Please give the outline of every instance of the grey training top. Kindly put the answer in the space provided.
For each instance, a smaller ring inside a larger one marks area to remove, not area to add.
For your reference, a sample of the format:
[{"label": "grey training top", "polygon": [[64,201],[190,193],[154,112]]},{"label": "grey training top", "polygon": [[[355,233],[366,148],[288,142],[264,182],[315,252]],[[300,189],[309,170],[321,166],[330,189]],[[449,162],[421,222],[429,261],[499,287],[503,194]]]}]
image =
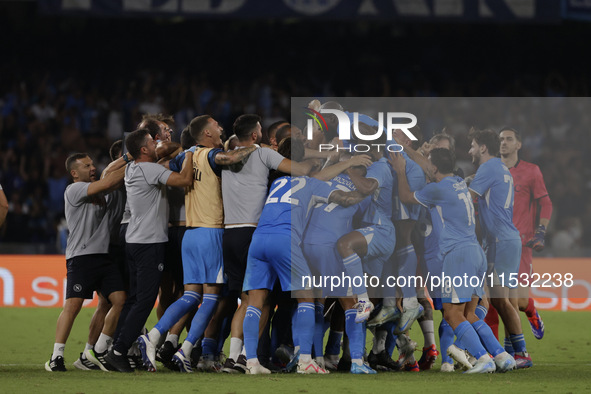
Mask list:
[{"label": "grey training top", "polygon": [[66,260],[81,255],[96,254],[104,254],[108,253],[109,240],[109,224],[106,201],[103,195],[88,196],[87,192],[90,182],[75,182],[67,187],[64,194],[65,206],[65,216],[69,233],[67,241],[66,254]]},{"label": "grey training top", "polygon": [[168,241],[168,218],[169,208],[167,198],[167,190],[166,183],[172,172],[161,165],[149,162],[134,162],[126,166],[125,175],[125,184],[131,216],[126,234],[126,242],[138,244],[162,243]]},{"label": "grey training top", "polygon": [[224,206],[224,225],[228,225],[246,223],[258,223],[267,195],[268,176],[271,169],[277,169],[279,165],[285,158],[280,154],[269,148],[258,148],[249,155],[240,171],[235,172],[225,166],[222,172],[222,194]]}]

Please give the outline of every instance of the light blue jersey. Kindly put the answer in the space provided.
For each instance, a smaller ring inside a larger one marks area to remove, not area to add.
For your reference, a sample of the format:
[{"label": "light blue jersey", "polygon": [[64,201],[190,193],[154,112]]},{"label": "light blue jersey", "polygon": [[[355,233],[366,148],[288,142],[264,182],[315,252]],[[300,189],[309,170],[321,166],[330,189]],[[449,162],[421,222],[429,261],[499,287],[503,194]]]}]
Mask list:
[{"label": "light blue jersey", "polygon": [[[475,235],[475,220],[474,209],[468,188],[462,178],[455,176],[449,176],[436,183],[427,184],[423,189],[414,193],[415,199],[426,207],[434,210],[434,215],[439,215],[442,225],[439,245],[442,256],[442,272],[451,278],[470,277],[483,278],[486,271],[486,259]],[[465,282],[457,283],[450,280],[445,282],[442,287],[442,302],[447,303],[460,303],[469,302],[473,295],[482,297],[484,293],[482,287]]]},{"label": "light blue jersey", "polygon": [[482,231],[487,243],[505,240],[520,239],[519,233],[513,223],[513,212],[514,194],[513,177],[508,169],[499,158],[492,158],[479,167],[473,180],[470,185],[470,189],[479,195],[479,214]]},{"label": "light blue jersey", "polygon": [[314,178],[302,177],[281,177],[273,182],[249,249],[243,289],[245,291],[257,289],[272,289],[277,278],[279,278],[283,290],[288,291],[301,289],[302,277],[309,275],[309,269],[302,252],[301,245],[302,234],[314,205],[328,201],[328,197],[333,190],[328,184]]},{"label": "light blue jersey", "polygon": [[328,183],[320,181],[314,178],[304,177],[281,177],[274,181],[270,188],[269,194],[258,223],[256,232],[269,234],[282,233],[288,235],[294,233],[296,237],[300,240],[312,210],[315,205],[328,202],[328,198],[330,194],[334,190]]},{"label": "light blue jersey", "polygon": [[[334,246],[337,240],[342,236],[353,230],[352,224],[354,216],[359,209],[359,203],[348,207],[343,207],[335,203],[330,203],[317,206],[313,209],[309,221],[308,226],[304,235],[304,243],[316,245],[329,245]],[[328,182],[333,190],[341,190],[347,192],[356,190],[355,186],[348,175],[340,174]]]},{"label": "light blue jersey", "polygon": [[415,199],[424,206],[430,209],[434,209],[441,219],[442,227],[439,246],[442,254],[446,254],[454,247],[468,243],[478,244],[475,232],[475,220],[474,209],[468,189],[463,179],[456,176],[450,176],[442,179],[440,182],[427,184],[424,188],[419,191],[414,192]]}]

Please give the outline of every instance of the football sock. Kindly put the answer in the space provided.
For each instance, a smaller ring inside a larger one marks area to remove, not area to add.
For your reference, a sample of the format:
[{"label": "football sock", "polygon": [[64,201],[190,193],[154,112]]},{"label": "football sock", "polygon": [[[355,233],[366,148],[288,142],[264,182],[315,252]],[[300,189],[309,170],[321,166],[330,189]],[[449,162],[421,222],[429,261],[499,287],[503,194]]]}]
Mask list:
[{"label": "football sock", "polygon": [[499,337],[498,332],[499,322],[499,318],[497,310],[496,310],[492,304],[490,304],[489,307],[486,317],[485,316],[484,321],[488,324],[492,331],[494,336],[498,339]]},{"label": "football sock", "polygon": [[504,348],[506,352],[513,356],[515,355],[515,351],[513,347],[513,345],[510,339],[511,338],[506,337],[504,340]]},{"label": "football sock", "polygon": [[353,279],[356,278],[363,278],[364,274],[360,257],[355,253],[347,257],[343,258],[343,262],[345,270],[347,274],[351,279],[351,285],[353,290],[353,294],[357,295],[361,295],[365,294],[365,297],[367,297],[367,291],[361,280],[361,286],[355,286],[354,284],[359,282]]},{"label": "football sock", "polygon": [[259,333],[259,326],[261,314],[261,310],[253,306],[248,306],[246,312],[245,317],[243,322],[244,344],[247,359],[249,360],[257,358],[257,352]]},{"label": "football sock", "polygon": [[477,333],[487,351],[494,357],[501,353],[506,350],[500,345],[499,341],[495,338],[493,333],[489,326],[482,320],[479,320],[471,325]]},{"label": "football sock", "polygon": [[485,306],[481,305],[478,305],[475,311],[476,316],[481,320],[485,321],[484,320],[487,314],[488,310]]},{"label": "football sock", "polygon": [[511,343],[512,343],[515,353],[520,353],[523,355],[527,355],[526,345],[525,341],[524,336],[523,334],[511,334],[509,338]]},{"label": "football sock", "polygon": [[202,341],[202,354],[205,355],[216,355],[217,353],[218,343],[217,345],[217,340],[213,338],[203,338]]},{"label": "football sock", "polygon": [[345,326],[349,342],[350,355],[352,360],[358,360],[362,359],[364,351],[363,334],[362,329],[363,331],[364,324],[355,323],[356,309],[349,309],[345,311]]},{"label": "football sock", "polygon": [[434,344],[435,344],[434,325],[433,320],[431,319],[429,320],[424,320],[420,322],[419,323],[424,336],[424,347],[429,347]]},{"label": "football sock", "polygon": [[331,329],[329,332],[327,343],[325,349],[325,355],[339,355],[341,348],[341,343],[343,336],[343,332],[339,331],[335,331]]},{"label": "football sock", "polygon": [[[322,357],[324,348],[323,349],[324,331],[324,305],[319,302],[315,302],[315,319],[313,341],[314,339],[314,353],[315,357]],[[302,353],[302,344],[300,341],[300,353]],[[299,318],[302,316],[298,316],[298,320]]]},{"label": "football sock", "polygon": [[455,335],[459,338],[466,347],[467,350],[477,359],[478,359],[487,353],[481,343],[477,333],[472,326],[468,321],[464,321],[458,325],[454,331]]},{"label": "football sock", "polygon": [[113,338],[105,334],[101,333],[94,347],[94,349],[97,353],[101,353],[105,352],[113,341]]},{"label": "football sock", "polygon": [[231,337],[230,342],[230,352],[228,357],[235,361],[237,360],[240,353],[242,349],[243,343],[242,339],[235,337]]},{"label": "football sock", "polygon": [[528,304],[525,310],[524,311],[527,317],[530,318],[536,315],[536,310],[533,298],[530,298],[528,299]]},{"label": "football sock", "polygon": [[443,318],[439,326],[439,332],[442,362],[449,363],[453,364],[453,360],[447,353],[447,349],[453,344],[454,338],[454,332],[450,325]]},{"label": "football sock", "polygon": [[163,316],[149,333],[148,336],[152,344],[156,345],[160,339],[160,336],[170,329],[175,324],[188,312],[198,306],[201,301],[201,295],[194,291],[185,291],[182,297],[180,298],[167,308]]},{"label": "football sock", "polygon": [[167,333],[166,341],[168,341],[172,343],[173,347],[175,347],[175,349],[178,345],[178,335],[174,334]]},{"label": "football sock", "polygon": [[200,307],[194,317],[191,323],[191,327],[186,339],[194,345],[197,341],[203,334],[205,329],[209,322],[216,308],[218,303],[219,295],[215,294],[203,294],[203,301]]},{"label": "football sock", "polygon": [[52,355],[52,359],[54,359],[58,356],[62,356],[63,358],[64,354],[65,344],[63,343],[54,343],[54,347]]},{"label": "football sock", "polygon": [[299,303],[296,312],[297,316],[295,325],[293,328],[294,337],[298,336],[298,340],[300,355],[311,355],[312,351],[312,346],[315,338],[316,321],[315,304],[308,302]]}]

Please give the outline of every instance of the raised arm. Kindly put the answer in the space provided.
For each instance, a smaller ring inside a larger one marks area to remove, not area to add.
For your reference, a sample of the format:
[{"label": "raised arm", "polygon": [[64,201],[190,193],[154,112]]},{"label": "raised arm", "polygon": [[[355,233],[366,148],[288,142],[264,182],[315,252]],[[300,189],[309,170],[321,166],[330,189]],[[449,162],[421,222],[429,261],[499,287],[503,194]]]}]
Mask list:
[{"label": "raised arm", "polygon": [[294,176],[299,176],[308,175],[314,166],[314,162],[313,164],[312,161],[296,162],[286,158],[281,161],[281,162],[277,168],[278,171],[293,175]]},{"label": "raised arm", "polygon": [[215,159],[215,164],[226,166],[238,163],[246,158],[253,152],[257,149],[257,145],[253,145],[243,148],[237,149],[227,152],[220,152],[216,154]]},{"label": "raised arm", "polygon": [[[89,196],[98,194],[103,193],[109,192],[118,188],[123,184],[123,180],[125,172],[125,165],[111,171],[99,180],[95,182],[90,183],[87,193]],[[121,159],[118,159],[111,163],[112,164],[116,162]],[[107,171],[105,169],[103,172]]]},{"label": "raised arm", "polygon": [[335,177],[347,169],[353,167],[362,165],[368,168],[372,163],[371,158],[367,155],[358,155],[351,157],[351,159],[337,163],[331,166],[325,168],[316,174],[315,173],[314,178],[324,181],[327,181]]},{"label": "raised arm", "polygon": [[406,161],[401,153],[390,153],[390,162],[393,168],[397,174],[398,184],[398,191],[399,199],[402,203],[409,204],[419,204],[419,202],[415,199],[414,195],[411,191],[407,180],[406,173]]},{"label": "raised arm", "polygon": [[434,175],[434,169],[432,165],[428,159],[428,157],[431,147],[428,143],[424,143],[422,149],[425,153],[424,155],[420,153],[413,149],[409,146],[404,148],[404,152],[409,156],[409,158],[419,165],[423,170],[427,176],[427,179],[433,179]]},{"label": "raised arm", "polygon": [[356,190],[354,191],[347,192],[340,190],[335,190],[330,194],[329,198],[329,202],[333,202],[344,207],[347,207],[356,204],[368,197]]}]

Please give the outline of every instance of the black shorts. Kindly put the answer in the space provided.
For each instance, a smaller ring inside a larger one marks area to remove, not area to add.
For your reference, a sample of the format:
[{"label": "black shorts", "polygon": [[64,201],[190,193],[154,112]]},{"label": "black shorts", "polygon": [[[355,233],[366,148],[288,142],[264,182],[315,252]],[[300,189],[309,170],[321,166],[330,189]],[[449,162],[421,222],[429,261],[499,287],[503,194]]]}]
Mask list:
[{"label": "black shorts", "polygon": [[92,299],[94,290],[101,293],[106,299],[112,293],[116,291],[124,291],[124,286],[122,276],[116,264],[109,258],[108,254],[92,254],[73,257],[67,260],[67,275],[66,298],[77,298]]},{"label": "black shorts", "polygon": [[182,256],[181,251],[183,237],[187,227],[181,226],[173,226],[168,228],[168,236],[169,240],[166,245],[166,262],[163,271],[169,273],[177,288],[184,289]]},{"label": "black shorts", "polygon": [[253,234],[256,229],[255,227],[242,227],[236,228],[225,229],[223,236],[223,249],[224,271],[227,278],[228,291],[233,294],[240,294],[242,290],[246,267],[249,247],[252,239]]}]

